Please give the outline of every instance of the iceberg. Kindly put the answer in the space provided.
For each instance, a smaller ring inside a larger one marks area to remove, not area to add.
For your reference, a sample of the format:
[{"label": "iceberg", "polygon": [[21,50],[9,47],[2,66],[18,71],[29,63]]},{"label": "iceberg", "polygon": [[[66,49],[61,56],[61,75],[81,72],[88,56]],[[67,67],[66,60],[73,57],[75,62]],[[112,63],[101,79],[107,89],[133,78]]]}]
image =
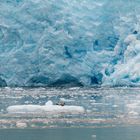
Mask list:
[{"label": "iceberg", "polygon": [[133,1],[127,0],[111,0],[93,0],[60,0],[56,4],[56,0],[1,0],[0,3],[0,86],[92,86],[96,85],[107,86],[140,86],[140,69],[139,71],[140,63],[140,19],[140,1],[138,0]]}]

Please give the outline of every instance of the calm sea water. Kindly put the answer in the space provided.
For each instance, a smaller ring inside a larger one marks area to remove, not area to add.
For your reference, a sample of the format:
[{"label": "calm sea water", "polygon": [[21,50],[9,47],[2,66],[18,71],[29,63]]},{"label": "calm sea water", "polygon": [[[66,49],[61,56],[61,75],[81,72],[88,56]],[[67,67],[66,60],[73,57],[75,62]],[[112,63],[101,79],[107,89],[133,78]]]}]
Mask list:
[{"label": "calm sea water", "polygon": [[122,127],[104,128],[70,128],[44,129],[8,129],[0,130],[0,140],[140,140],[140,127],[138,126],[131,126],[129,127]]},{"label": "calm sea water", "polygon": [[[20,88],[1,88],[0,91],[0,140],[63,140],[140,140],[140,88],[92,88],[88,89],[84,88],[64,88],[59,89],[53,88],[34,88],[30,89]],[[84,114],[53,114],[55,115],[39,113],[25,114],[8,114],[6,109],[8,106],[15,105],[31,104],[44,105],[48,100],[52,100],[55,104],[60,101],[64,101],[68,105],[74,105],[83,106],[86,111]]]}]

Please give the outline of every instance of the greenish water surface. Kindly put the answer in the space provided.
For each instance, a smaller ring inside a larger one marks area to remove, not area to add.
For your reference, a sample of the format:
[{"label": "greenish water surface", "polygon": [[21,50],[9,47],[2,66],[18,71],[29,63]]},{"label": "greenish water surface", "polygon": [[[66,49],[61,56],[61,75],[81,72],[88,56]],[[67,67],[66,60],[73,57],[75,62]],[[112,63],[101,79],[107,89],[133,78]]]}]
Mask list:
[{"label": "greenish water surface", "polygon": [[58,128],[40,129],[6,129],[0,130],[0,140],[140,140],[140,126],[131,126],[127,127],[123,127],[105,128]]}]

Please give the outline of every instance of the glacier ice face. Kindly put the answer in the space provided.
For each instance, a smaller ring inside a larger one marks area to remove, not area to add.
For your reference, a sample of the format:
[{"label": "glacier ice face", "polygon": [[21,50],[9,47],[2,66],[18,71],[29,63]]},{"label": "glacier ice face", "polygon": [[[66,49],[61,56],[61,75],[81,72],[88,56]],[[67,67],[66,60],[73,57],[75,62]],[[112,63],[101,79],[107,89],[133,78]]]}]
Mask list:
[{"label": "glacier ice face", "polygon": [[111,76],[106,79],[106,80],[108,83],[109,86],[112,82],[114,85],[118,85],[139,86],[140,78],[140,46],[140,40],[138,40],[137,36],[133,34],[132,35],[128,35],[124,41],[127,45],[127,47],[125,51],[124,50],[123,62],[116,64],[114,67],[115,70],[114,71],[111,75]]},{"label": "glacier ice face", "polygon": [[130,0],[112,0],[110,3],[110,0],[71,0],[59,0],[59,3],[54,0],[0,0],[0,85],[3,86],[7,85],[10,86],[49,86],[72,85],[76,86],[107,85],[113,86],[132,85],[140,85],[140,69],[139,71],[140,63],[140,26],[139,28],[140,20],[140,4],[139,0],[132,1]]}]

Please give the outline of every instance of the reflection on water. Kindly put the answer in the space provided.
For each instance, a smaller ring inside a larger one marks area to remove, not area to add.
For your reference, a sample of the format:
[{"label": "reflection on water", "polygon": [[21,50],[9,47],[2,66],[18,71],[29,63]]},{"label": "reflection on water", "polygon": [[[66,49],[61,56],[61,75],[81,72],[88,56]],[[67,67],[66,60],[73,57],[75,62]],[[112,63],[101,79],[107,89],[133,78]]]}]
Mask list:
[{"label": "reflection on water", "polygon": [[[140,125],[140,88],[107,88],[92,88],[88,89],[84,88],[69,88],[65,89],[45,88],[35,88],[31,89],[17,88],[2,88],[0,91],[0,128],[55,128],[74,127],[83,128],[81,127],[88,128],[95,128],[112,127],[119,126]],[[44,113],[20,114],[8,114],[6,107],[13,105],[21,105],[25,104],[26,105],[31,104],[44,105],[48,100],[52,100],[55,104],[60,101],[64,101],[66,105],[74,105],[83,106],[86,111],[84,114],[63,114],[63,113],[51,115]]]}]

